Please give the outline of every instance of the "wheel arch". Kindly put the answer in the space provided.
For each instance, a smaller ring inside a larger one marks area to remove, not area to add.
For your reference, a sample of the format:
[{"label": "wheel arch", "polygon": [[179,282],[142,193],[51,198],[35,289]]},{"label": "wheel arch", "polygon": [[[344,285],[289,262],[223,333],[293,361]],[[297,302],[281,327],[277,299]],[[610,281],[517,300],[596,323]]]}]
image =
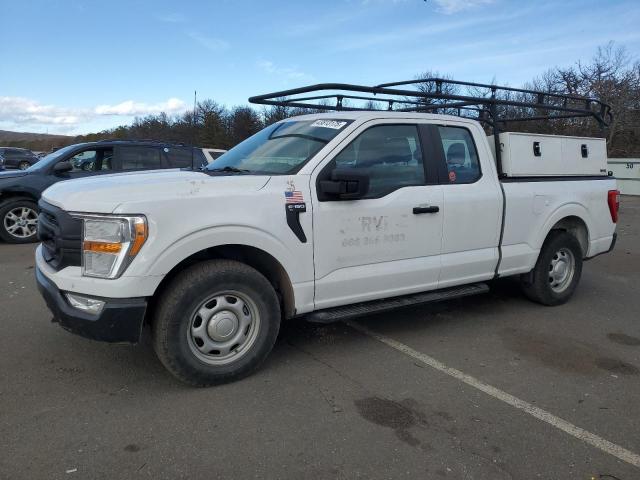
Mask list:
[{"label": "wheel arch", "polygon": [[[202,261],[213,259],[224,259],[235,260],[250,266],[265,276],[275,290],[280,302],[284,319],[295,316],[295,296],[291,280],[286,270],[282,264],[275,256],[264,250],[254,246],[243,244],[223,244],[215,246],[208,247],[191,254],[176,264],[164,277],[156,289],[149,306],[152,312],[156,300],[162,296],[162,292],[180,272],[193,265]],[[151,319],[151,314],[146,317]]]},{"label": "wheel arch", "polygon": [[589,214],[585,207],[579,204],[567,204],[555,211],[548,219],[541,231],[543,233],[538,240],[538,246],[541,247],[552,231],[557,230],[566,231],[575,237],[578,241],[582,250],[583,258],[587,256],[589,250],[591,234],[593,227]]},{"label": "wheel arch", "polygon": [[26,191],[20,191],[9,190],[0,192],[0,204],[8,200],[23,199],[35,202],[37,205],[38,198],[34,195]]},{"label": "wheel arch", "polygon": [[578,240],[582,250],[583,258],[587,256],[589,248],[589,231],[586,224],[582,218],[573,215],[565,217],[554,224],[549,232],[550,233],[555,230],[560,230],[568,232]]}]

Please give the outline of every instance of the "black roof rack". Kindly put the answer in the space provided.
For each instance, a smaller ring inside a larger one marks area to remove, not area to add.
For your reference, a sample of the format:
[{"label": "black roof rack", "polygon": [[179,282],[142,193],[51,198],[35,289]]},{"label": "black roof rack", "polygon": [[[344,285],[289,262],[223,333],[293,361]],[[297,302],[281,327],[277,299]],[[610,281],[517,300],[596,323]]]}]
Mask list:
[{"label": "black roof rack", "polygon": [[328,111],[343,111],[382,110],[404,112],[442,113],[475,119],[491,127],[496,145],[496,159],[499,175],[504,176],[502,170],[498,135],[506,123],[514,122],[588,117],[594,119],[602,129],[611,124],[613,117],[610,105],[599,100],[582,96],[547,92],[438,78],[420,79],[387,83],[374,86],[367,86],[339,83],[323,83],[250,97],[249,102],[257,104]]}]

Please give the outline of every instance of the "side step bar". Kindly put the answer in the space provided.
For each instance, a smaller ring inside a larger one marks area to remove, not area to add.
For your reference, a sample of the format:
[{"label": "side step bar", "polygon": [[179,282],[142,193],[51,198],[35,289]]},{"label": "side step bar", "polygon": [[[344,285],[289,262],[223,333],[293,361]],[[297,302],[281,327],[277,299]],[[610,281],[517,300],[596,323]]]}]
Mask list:
[{"label": "side step bar", "polygon": [[436,302],[459,298],[487,292],[489,291],[488,285],[484,283],[477,283],[427,292],[360,303],[349,305],[330,308],[313,312],[305,316],[306,320],[313,323],[330,323],[342,320],[380,313],[404,307],[413,306],[426,303]]}]

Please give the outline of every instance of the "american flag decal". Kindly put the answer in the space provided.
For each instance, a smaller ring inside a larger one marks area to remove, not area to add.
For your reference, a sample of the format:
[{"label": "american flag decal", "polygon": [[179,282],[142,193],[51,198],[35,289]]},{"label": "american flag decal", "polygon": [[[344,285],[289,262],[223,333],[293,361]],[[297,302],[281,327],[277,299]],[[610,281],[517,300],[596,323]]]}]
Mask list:
[{"label": "american flag decal", "polygon": [[287,204],[303,203],[304,201],[303,197],[302,192],[295,190],[293,191],[286,191],[284,192],[286,203]]}]

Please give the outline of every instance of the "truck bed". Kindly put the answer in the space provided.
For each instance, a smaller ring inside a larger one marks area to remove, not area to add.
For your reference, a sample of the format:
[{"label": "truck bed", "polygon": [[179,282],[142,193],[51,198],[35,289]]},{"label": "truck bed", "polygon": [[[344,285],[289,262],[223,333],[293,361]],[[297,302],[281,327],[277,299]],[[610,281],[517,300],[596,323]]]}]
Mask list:
[{"label": "truck bed", "polygon": [[[504,214],[504,231],[502,239],[502,257],[498,273],[503,276],[527,272],[533,268],[545,236],[551,227],[566,217],[575,218],[574,223],[568,222],[565,227],[576,230],[586,259],[605,252],[610,248],[613,238],[612,234],[614,230],[607,202],[608,191],[617,189],[614,177],[588,178],[575,177],[550,180],[543,178],[510,178],[502,179],[502,185],[505,193],[506,207]],[[582,219],[588,235],[580,233]]]}]

